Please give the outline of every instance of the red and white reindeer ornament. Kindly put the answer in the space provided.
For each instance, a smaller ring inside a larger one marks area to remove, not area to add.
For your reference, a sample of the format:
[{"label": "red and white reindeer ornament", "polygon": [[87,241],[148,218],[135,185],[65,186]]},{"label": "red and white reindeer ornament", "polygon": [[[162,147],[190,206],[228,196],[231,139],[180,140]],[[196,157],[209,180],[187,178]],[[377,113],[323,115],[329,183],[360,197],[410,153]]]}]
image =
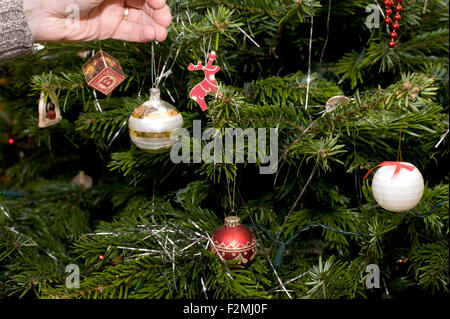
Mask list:
[{"label": "red and white reindeer ornament", "polygon": [[220,66],[213,66],[214,61],[217,59],[217,55],[214,51],[208,54],[209,60],[206,66],[203,66],[201,62],[198,62],[196,66],[191,63],[188,67],[189,71],[203,70],[205,74],[204,80],[193,88],[190,93],[190,98],[197,102],[204,112],[207,108],[206,102],[204,100],[207,94],[211,92],[217,95],[219,93],[219,89],[218,84],[215,78],[215,74],[220,71]]}]

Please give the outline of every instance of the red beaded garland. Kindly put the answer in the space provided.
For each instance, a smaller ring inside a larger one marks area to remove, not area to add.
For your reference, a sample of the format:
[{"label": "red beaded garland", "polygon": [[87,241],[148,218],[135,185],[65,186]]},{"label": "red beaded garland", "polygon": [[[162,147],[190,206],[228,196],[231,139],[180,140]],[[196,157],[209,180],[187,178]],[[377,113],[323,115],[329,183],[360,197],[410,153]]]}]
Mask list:
[{"label": "red beaded garland", "polygon": [[[394,0],[384,0],[383,3],[385,7],[384,14],[385,12],[385,18],[384,20],[386,25],[388,25],[392,24],[392,32],[390,32],[390,35],[391,41],[388,42],[388,46],[391,48],[395,47],[398,43],[393,42],[398,36],[398,35],[395,31],[399,29],[399,27],[400,27],[398,23],[401,19],[401,15],[398,13],[402,12],[403,8],[400,4],[402,3],[402,0],[395,0],[396,4],[394,7]],[[391,18],[390,16],[393,12],[394,11],[395,11],[395,15]]]}]

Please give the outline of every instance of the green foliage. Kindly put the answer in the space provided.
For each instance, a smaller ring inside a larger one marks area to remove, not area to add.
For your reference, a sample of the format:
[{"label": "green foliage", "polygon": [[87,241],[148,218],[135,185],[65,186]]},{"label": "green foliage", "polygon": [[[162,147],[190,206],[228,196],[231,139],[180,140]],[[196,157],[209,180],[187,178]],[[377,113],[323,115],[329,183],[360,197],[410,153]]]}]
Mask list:
[{"label": "green foliage", "polygon": [[[398,46],[388,49],[386,27],[365,29],[365,8],[374,1],[351,2],[276,0],[183,0],[170,3],[174,17],[167,40],[161,43],[125,43],[112,40],[101,41],[101,48],[119,60],[128,78],[110,96],[94,95],[82,75],[83,53],[99,49],[100,43],[46,43],[35,55],[16,59],[0,65],[0,192],[0,258],[0,298],[282,298],[396,298],[419,292],[425,296],[448,294],[448,136],[435,146],[448,130],[448,0],[429,1],[424,15],[424,1],[404,1]],[[236,128],[246,129],[275,128],[278,134],[278,171],[272,175],[259,175],[260,159],[256,164],[247,162],[248,149],[244,149],[244,163],[192,163],[173,164],[169,153],[153,154],[143,152],[130,143],[127,122],[132,110],[147,100],[152,76],[152,46],[158,70],[172,71],[160,84],[163,99],[174,104],[181,113],[190,136],[180,141],[192,150],[199,142],[193,138],[193,120],[201,120],[202,129],[217,128],[223,138],[225,129]],[[422,200],[415,208],[403,213],[390,213],[378,206],[371,193],[370,180],[362,181],[363,174],[382,161],[398,159],[412,163],[422,172],[426,185]],[[211,236],[231,212],[236,212],[258,238],[258,255],[250,267],[231,270],[211,252]],[[207,51],[218,52],[220,94],[207,96],[208,110],[202,113],[187,93],[204,77],[201,72],[187,72],[187,64],[205,60]],[[64,118],[59,124],[43,129],[38,128],[37,103],[41,91],[47,93],[55,90]],[[381,289],[375,292],[364,287],[366,265],[377,264],[381,272]],[[65,283],[69,263],[80,266],[80,288],[68,288]],[[94,186],[87,190],[70,182],[82,169],[94,179]],[[310,21],[314,16],[311,75],[308,87]],[[349,101],[333,107],[327,102],[331,97],[347,95]]]},{"label": "green foliage", "polygon": [[413,252],[412,259],[416,268],[416,277],[419,281],[418,284],[424,289],[431,290],[432,292],[440,290],[448,291],[449,274],[448,263],[449,256],[448,251],[449,251],[448,242],[443,242],[439,243],[433,243],[421,245]]},{"label": "green foliage", "polygon": [[361,293],[361,285],[358,285],[354,278],[360,276],[354,266],[346,262],[336,261],[334,255],[324,262],[322,261],[322,257],[319,257],[318,264],[313,266],[305,278],[305,284],[310,287],[305,296],[305,298],[321,299],[336,298],[355,298],[357,293]]}]

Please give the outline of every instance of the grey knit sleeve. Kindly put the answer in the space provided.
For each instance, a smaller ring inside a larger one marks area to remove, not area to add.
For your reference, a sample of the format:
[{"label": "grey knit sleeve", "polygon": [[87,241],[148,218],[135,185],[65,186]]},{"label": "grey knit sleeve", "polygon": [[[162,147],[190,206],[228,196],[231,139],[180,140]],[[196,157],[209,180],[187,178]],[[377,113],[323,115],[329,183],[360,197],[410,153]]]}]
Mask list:
[{"label": "grey knit sleeve", "polygon": [[14,57],[20,55],[31,53],[33,52],[33,43],[32,36],[27,23],[23,9],[23,0],[0,0],[0,62]]}]

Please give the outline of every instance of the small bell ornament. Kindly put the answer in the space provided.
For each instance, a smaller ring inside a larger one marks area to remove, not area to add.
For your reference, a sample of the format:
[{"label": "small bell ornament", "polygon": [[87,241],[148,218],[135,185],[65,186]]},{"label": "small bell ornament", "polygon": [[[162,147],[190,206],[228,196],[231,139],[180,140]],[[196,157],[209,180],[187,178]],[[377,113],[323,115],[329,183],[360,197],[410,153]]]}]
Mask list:
[{"label": "small bell ornament", "polygon": [[87,189],[92,188],[93,184],[93,178],[88,175],[86,175],[84,171],[80,171],[78,175],[77,175],[72,179],[72,183],[73,183],[83,188]]},{"label": "small bell ornament", "polygon": [[150,92],[150,100],[146,102],[142,105],[135,109],[129,119],[129,132],[132,142],[139,148],[145,151],[153,153],[161,153],[170,149],[177,141],[176,139],[171,139],[172,131],[183,128],[184,124],[182,116],[174,106],[160,99],[160,90],[157,88],[152,88]]},{"label": "small bell ornament", "polygon": [[364,178],[364,181],[368,176],[372,170],[379,167],[372,180],[372,192],[377,203],[386,210],[394,212],[402,212],[407,211],[415,207],[420,201],[423,195],[424,189],[424,180],[419,170],[412,164],[405,162],[383,162],[368,172]]},{"label": "small bell ornament", "polygon": [[212,238],[213,245],[212,250],[219,255],[219,259],[228,262],[234,266],[247,266],[252,262],[256,255],[257,249],[257,242],[253,233],[245,226],[240,224],[240,218],[236,216],[230,216],[225,219],[225,224],[216,231]]},{"label": "small bell ornament", "polygon": [[62,118],[59,105],[58,100],[54,91],[52,91],[47,94],[42,91],[39,102],[39,128],[45,128],[54,125],[60,122]]}]

